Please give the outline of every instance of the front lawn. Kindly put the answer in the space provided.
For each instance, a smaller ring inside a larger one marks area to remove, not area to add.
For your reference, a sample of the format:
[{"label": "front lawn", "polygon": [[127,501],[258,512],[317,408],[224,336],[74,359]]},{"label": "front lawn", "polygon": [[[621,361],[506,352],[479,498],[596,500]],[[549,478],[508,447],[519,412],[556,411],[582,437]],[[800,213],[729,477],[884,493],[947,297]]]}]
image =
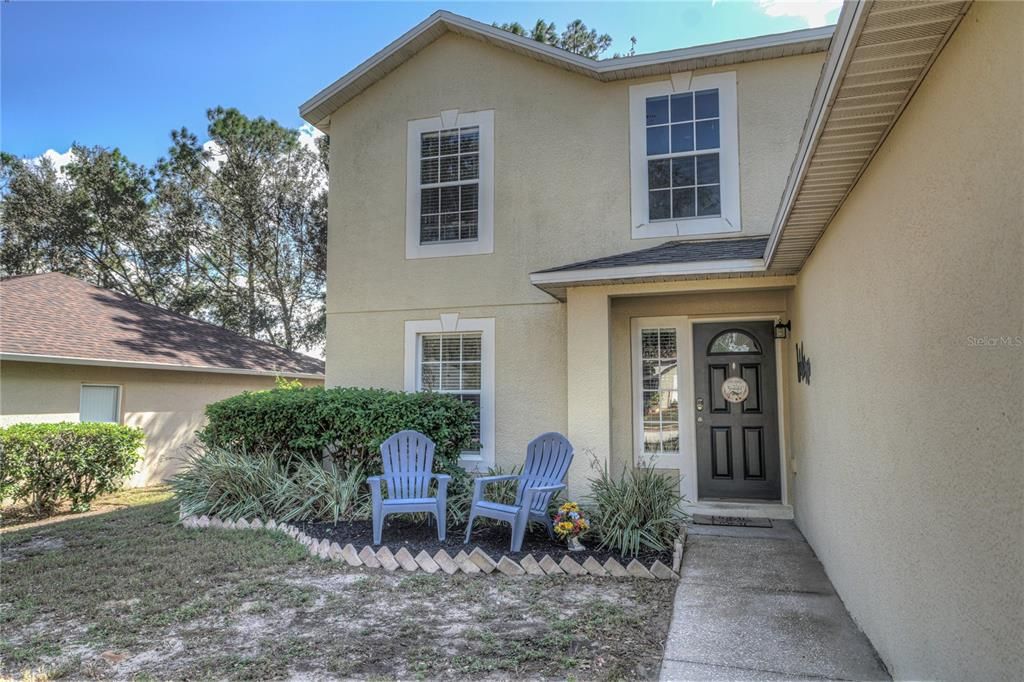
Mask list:
[{"label": "front lawn", "polygon": [[361,570],[310,558],[300,546],[281,534],[184,530],[176,525],[176,507],[165,489],[131,494],[130,508],[2,534],[2,591],[0,595],[0,676],[20,677],[27,671],[58,678],[206,679],[211,678],[514,678],[591,679],[657,677],[676,581],[448,576]]}]

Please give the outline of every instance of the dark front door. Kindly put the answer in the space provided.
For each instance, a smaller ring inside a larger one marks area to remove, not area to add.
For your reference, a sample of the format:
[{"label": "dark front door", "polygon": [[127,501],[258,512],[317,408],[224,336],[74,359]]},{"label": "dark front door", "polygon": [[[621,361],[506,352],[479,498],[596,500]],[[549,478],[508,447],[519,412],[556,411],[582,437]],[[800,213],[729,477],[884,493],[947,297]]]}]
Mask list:
[{"label": "dark front door", "polygon": [[772,322],[760,322],[730,322],[695,324],[693,337],[695,393],[694,418],[697,438],[698,492],[700,498],[780,500],[779,437],[777,408],[776,361]]}]

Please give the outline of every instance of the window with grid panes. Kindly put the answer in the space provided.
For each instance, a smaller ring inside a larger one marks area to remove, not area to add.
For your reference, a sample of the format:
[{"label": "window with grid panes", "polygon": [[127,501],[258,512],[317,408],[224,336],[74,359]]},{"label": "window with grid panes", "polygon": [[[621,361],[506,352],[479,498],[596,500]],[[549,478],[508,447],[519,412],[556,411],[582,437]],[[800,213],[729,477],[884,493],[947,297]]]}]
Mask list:
[{"label": "window with grid panes", "polygon": [[721,215],[720,160],[720,127],[719,92],[716,88],[691,92],[645,98],[648,193],[648,211],[650,221]]},{"label": "window with grid panes", "polygon": [[646,454],[679,453],[679,360],[676,328],[645,328],[640,331],[641,352],[642,396],[643,449]]},{"label": "window with grid panes", "polygon": [[420,244],[475,240],[478,236],[479,220],[480,134],[477,125],[422,133],[420,139]]},{"label": "window with grid panes", "polygon": [[470,449],[479,449],[480,433],[481,366],[481,345],[482,335],[478,333],[444,333],[420,335],[418,389],[450,394],[475,406],[476,416],[473,426],[473,444]]}]

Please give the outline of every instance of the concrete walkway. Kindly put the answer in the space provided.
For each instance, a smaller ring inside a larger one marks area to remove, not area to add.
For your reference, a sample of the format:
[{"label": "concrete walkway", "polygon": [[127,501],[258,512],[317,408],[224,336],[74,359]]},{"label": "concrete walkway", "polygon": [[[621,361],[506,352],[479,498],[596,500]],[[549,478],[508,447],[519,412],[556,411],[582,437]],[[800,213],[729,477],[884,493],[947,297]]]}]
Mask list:
[{"label": "concrete walkway", "polygon": [[890,679],[869,641],[850,617],[809,545],[791,521],[773,521],[773,529],[691,525],[661,673],[663,681],[706,680],[886,680]]}]

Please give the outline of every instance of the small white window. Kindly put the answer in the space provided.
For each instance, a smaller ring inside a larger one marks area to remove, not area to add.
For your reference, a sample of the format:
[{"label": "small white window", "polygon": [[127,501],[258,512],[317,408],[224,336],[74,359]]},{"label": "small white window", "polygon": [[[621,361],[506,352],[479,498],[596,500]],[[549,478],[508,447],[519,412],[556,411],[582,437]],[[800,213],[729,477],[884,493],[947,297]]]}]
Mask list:
[{"label": "small white window", "polygon": [[473,443],[469,449],[479,453],[480,447],[481,346],[483,337],[479,333],[420,334],[419,362],[417,382],[417,390],[450,394],[474,406],[476,417],[473,426]]},{"label": "small white window", "polygon": [[653,461],[662,467],[682,467],[683,452],[690,444],[688,417],[691,385],[689,327],[686,317],[666,317],[662,318],[636,318],[632,321],[634,456],[639,461]]},{"label": "small white window", "polygon": [[120,387],[115,385],[82,385],[80,397],[80,410],[79,421],[84,422],[97,422],[120,423]]},{"label": "small white window", "polygon": [[630,87],[631,183],[633,238],[658,237],[740,231],[735,73],[709,75],[634,86]]},{"label": "small white window", "polygon": [[441,117],[409,121],[407,160],[407,225],[406,258],[439,257],[493,253],[493,111],[463,113],[453,110],[442,112]]},{"label": "small white window", "polygon": [[494,465],[495,441],[494,417],[495,351],[493,318],[465,319],[454,313],[445,313],[439,319],[407,321],[405,325],[405,391],[432,391],[450,394],[476,406],[477,417],[473,425],[473,443],[468,450],[462,453],[461,464],[469,470],[485,470]]}]

